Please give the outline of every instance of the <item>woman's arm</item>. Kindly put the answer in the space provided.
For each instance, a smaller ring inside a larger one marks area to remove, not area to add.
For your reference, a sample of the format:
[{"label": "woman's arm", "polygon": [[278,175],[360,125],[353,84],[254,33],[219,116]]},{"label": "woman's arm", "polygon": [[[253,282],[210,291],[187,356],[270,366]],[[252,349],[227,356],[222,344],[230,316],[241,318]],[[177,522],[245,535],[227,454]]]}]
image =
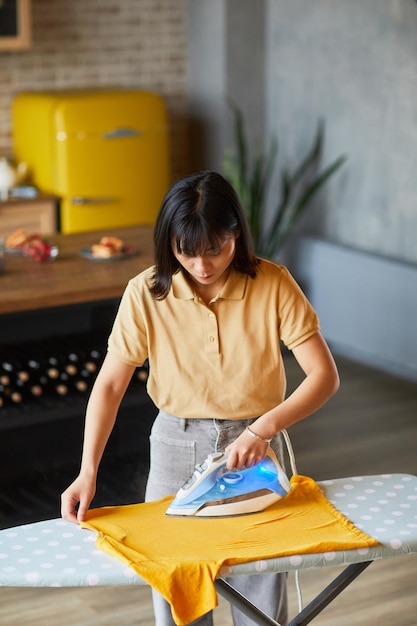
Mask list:
[{"label": "woman's arm", "polygon": [[[306,376],[294,392],[280,404],[258,418],[251,427],[252,431],[264,439],[270,439],[278,432],[307,417],[319,409],[337,390],[339,386],[339,378],[336,365],[329,349],[321,333],[317,333],[293,349],[293,354]],[[244,432],[227,448],[230,452],[228,462],[228,468],[249,466],[260,461],[266,453],[268,444]]]},{"label": "woman's arm", "polygon": [[[97,473],[102,456],[116,419],[118,409],[136,367],[124,363],[114,356],[107,354],[94,385],[87,405],[84,436],[83,451],[80,472],[77,478],[64,492],[61,497],[61,513],[63,518],[75,522],[84,520],[86,512],[95,494]],[[78,512],[75,510],[78,505]]]}]

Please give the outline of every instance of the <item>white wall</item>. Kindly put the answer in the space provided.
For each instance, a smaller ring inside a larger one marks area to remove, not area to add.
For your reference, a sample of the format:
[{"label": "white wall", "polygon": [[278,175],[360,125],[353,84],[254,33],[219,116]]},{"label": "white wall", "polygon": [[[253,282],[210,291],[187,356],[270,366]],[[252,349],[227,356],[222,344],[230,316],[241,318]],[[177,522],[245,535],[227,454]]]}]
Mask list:
[{"label": "white wall", "polygon": [[310,217],[304,224],[304,231],[363,250],[410,262],[417,261],[417,3],[412,0],[269,0],[267,26],[267,91],[269,129],[280,137],[282,158],[287,163],[294,163],[305,150],[313,134],[318,117],[324,117],[327,129],[324,160],[328,163],[342,153],[348,154],[348,162],[322,195]]}]

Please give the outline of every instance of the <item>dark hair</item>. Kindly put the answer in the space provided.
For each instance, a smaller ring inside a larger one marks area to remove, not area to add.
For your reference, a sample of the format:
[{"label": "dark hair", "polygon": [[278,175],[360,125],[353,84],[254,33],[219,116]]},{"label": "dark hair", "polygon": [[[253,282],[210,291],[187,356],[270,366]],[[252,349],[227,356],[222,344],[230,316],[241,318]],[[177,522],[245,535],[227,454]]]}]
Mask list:
[{"label": "dark hair", "polygon": [[252,240],[242,205],[235,191],[228,181],[218,173],[211,171],[203,171],[180,179],[173,184],[163,200],[157,217],[154,233],[155,270],[151,292],[156,299],[164,299],[170,290],[173,276],[181,267],[172,251],[172,243],[174,239],[179,253],[183,252],[190,256],[198,256],[208,249],[216,249],[219,245],[219,237],[229,234],[241,232],[236,241],[236,250],[232,265],[239,272],[255,277],[259,259],[254,255]]}]

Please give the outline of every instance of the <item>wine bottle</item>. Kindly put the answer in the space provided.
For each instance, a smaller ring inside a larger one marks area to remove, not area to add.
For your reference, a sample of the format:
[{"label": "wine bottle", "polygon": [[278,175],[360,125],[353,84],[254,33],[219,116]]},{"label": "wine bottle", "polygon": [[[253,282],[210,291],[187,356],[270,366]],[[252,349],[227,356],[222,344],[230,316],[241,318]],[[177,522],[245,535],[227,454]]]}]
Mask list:
[{"label": "wine bottle", "polygon": [[4,407],[6,404],[6,393],[7,386],[0,382],[0,409]]},{"label": "wine bottle", "polygon": [[47,357],[45,371],[47,376],[53,380],[58,378],[60,373],[59,362],[58,358],[56,356],[52,356],[48,358]]},{"label": "wine bottle", "polygon": [[19,377],[22,380],[28,380],[28,375],[27,368],[24,362],[17,358],[13,355],[12,357],[3,358],[0,364],[1,369],[11,378]]},{"label": "wine bottle", "polygon": [[44,393],[44,389],[47,383],[44,379],[45,373],[45,364],[41,356],[39,355],[40,349],[37,344],[31,344],[30,347],[26,346],[26,352],[24,352],[24,360],[26,367],[26,376],[18,376],[15,382],[15,386],[23,392],[25,401],[28,400],[38,398]]},{"label": "wine bottle", "polygon": [[90,372],[92,374],[96,372],[98,368],[98,365],[101,359],[101,354],[99,351],[92,349],[89,353],[84,361],[84,368]]},{"label": "wine bottle", "polygon": [[69,391],[68,382],[69,377],[65,372],[61,372],[57,380],[51,381],[50,390],[60,397],[67,396]]},{"label": "wine bottle", "polygon": [[148,370],[146,367],[142,366],[140,367],[138,367],[136,371],[136,376],[140,383],[146,383],[146,382],[148,378]]},{"label": "wine bottle", "polygon": [[67,338],[65,346],[68,362],[77,367],[79,373],[82,369],[86,369],[93,374],[97,371],[99,364],[102,359],[102,351],[95,345],[95,339],[88,336],[81,339],[80,337],[73,337]]},{"label": "wine bottle", "polygon": [[58,378],[60,369],[58,360],[53,357],[49,357],[49,354],[45,351],[45,347],[39,342],[33,342],[33,343],[22,345],[19,349],[23,357],[25,365],[26,375],[20,376],[21,380],[28,381],[35,378],[38,379],[43,374],[51,378]]},{"label": "wine bottle", "polygon": [[0,368],[0,384],[6,386],[10,384],[10,377],[9,372],[5,371],[1,365]]},{"label": "wine bottle", "polygon": [[43,393],[43,387],[39,383],[32,380],[24,381],[17,379],[14,384],[14,385],[9,388],[9,395],[11,402],[17,405],[30,402],[31,403],[36,401]]},{"label": "wine bottle", "polygon": [[91,372],[88,368],[83,368],[79,373],[79,374],[74,380],[74,385],[76,389],[79,393],[85,393],[91,388],[94,381],[94,372]]},{"label": "wine bottle", "polygon": [[67,380],[68,376],[61,373],[55,378],[49,377],[46,373],[42,373],[39,378],[39,384],[42,388],[43,392],[42,395],[45,400],[47,400],[50,398],[62,397],[68,395],[68,387]]},{"label": "wine bottle", "polygon": [[53,353],[42,352],[38,357],[38,359],[30,359],[30,363],[34,364],[39,363],[39,369],[45,373],[47,377],[53,380],[58,380],[61,374],[65,373],[71,376],[77,374],[77,368],[71,364],[69,364],[64,354],[55,349]]},{"label": "wine bottle", "polygon": [[51,355],[47,357],[46,361],[47,373],[50,378],[55,379],[59,378],[61,373],[65,373],[69,375],[69,376],[73,376],[77,373],[78,369],[75,364],[70,362],[65,354],[61,351],[56,351]]},{"label": "wine bottle", "polygon": [[1,392],[2,404],[5,407],[13,405],[19,405],[22,401],[22,396],[20,392],[13,386],[2,386]]}]

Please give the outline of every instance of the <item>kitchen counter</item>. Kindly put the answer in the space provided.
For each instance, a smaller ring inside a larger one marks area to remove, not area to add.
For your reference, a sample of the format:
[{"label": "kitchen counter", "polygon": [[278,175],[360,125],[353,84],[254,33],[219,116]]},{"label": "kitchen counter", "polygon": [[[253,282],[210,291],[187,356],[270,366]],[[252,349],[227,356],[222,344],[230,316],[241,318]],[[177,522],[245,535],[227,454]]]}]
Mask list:
[{"label": "kitchen counter", "polygon": [[[19,254],[6,254],[4,273],[0,273],[0,314],[6,314],[117,298],[121,296],[129,279],[153,263],[153,226],[136,226],[127,228],[67,235],[54,234],[45,238],[59,248],[59,255],[54,261],[38,262]],[[137,250],[136,254],[128,258],[115,260],[90,260],[80,256],[80,250],[98,242],[103,235],[110,235],[119,237],[128,245]]]}]

